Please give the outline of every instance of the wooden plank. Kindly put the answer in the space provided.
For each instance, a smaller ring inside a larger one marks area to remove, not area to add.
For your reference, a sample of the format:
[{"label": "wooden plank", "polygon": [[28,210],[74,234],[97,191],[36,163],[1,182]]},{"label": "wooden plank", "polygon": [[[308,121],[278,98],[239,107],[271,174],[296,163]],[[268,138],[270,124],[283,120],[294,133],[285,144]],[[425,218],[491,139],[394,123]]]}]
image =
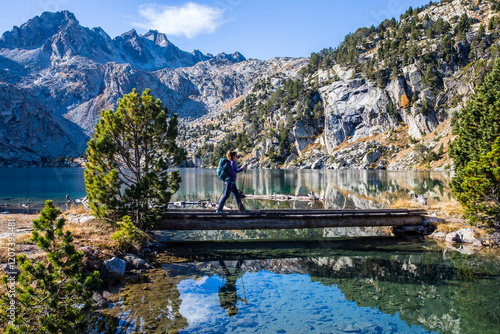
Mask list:
[{"label": "wooden plank", "polygon": [[[330,213],[349,214],[377,214],[381,213],[396,214],[404,213],[417,214],[421,214],[425,213],[425,210],[419,209],[415,209],[411,210],[407,209],[383,209],[361,210],[353,210],[323,209],[319,210],[309,209],[269,209],[264,210],[253,210],[246,214],[256,215],[277,214],[326,214]],[[169,209],[167,214],[216,214],[215,210],[207,209]],[[230,210],[228,211],[224,211],[223,214],[240,214],[235,210]]]},{"label": "wooden plank", "polygon": [[191,213],[183,212],[168,212],[155,229],[160,230],[227,230],[250,229],[291,229],[337,227],[391,226],[420,225],[422,222],[421,212],[401,211],[402,210],[392,212],[372,210],[370,212],[333,210],[324,212],[320,210],[306,214],[303,212],[269,212],[263,211],[253,214],[240,214],[232,212],[225,214],[205,213],[195,212]]}]

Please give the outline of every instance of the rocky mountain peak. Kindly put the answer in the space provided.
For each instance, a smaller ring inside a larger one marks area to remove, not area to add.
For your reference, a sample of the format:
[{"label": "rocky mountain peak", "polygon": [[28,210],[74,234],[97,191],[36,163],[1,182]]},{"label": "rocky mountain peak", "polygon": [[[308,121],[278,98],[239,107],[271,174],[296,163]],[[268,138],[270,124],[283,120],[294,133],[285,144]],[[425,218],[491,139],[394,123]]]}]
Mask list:
[{"label": "rocky mountain peak", "polygon": [[139,38],[140,36],[135,29],[133,29],[131,30],[126,32],[115,38],[114,40],[130,40]]},{"label": "rocky mountain peak", "polygon": [[12,30],[4,33],[0,38],[0,47],[5,48],[14,49],[14,48],[31,50],[41,47],[46,41],[68,26],[73,25],[79,25],[78,21],[72,13],[68,11],[62,11],[60,12],[46,12],[29,20],[20,27],[14,26]]},{"label": "rocky mountain peak", "polygon": [[218,56],[214,57],[218,60],[228,60],[235,63],[238,62],[245,61],[246,59],[241,53],[237,52],[235,52],[231,54],[227,54],[223,52],[216,55]]},{"label": "rocky mountain peak", "polygon": [[159,46],[162,47],[167,47],[170,43],[170,41],[168,40],[166,35],[155,30],[149,30],[143,37],[154,42],[154,44]]}]

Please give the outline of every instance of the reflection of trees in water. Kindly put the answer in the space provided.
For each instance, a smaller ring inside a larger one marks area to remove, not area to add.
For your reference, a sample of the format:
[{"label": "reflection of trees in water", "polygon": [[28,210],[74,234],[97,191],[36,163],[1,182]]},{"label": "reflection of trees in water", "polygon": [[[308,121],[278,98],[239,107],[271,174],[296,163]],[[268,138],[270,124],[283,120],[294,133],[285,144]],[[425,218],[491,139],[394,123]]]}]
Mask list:
[{"label": "reflection of trees in water", "polygon": [[[355,301],[358,306],[375,307],[385,313],[392,314],[399,313],[400,318],[410,325],[419,325],[428,330],[443,333],[498,333],[500,328],[500,307],[498,303],[500,293],[498,289],[499,279],[498,272],[492,273],[489,266],[478,268],[473,258],[454,253],[455,261],[444,261],[439,253],[429,253],[418,256],[394,256],[390,258],[349,258],[349,261],[334,261],[325,266],[317,266],[314,258],[307,265],[313,281],[318,281],[327,286],[336,285],[341,289],[347,299]],[[337,270],[332,270],[340,262],[345,264],[337,266]]]},{"label": "reflection of trees in water", "polygon": [[424,182],[416,183],[414,190],[415,193],[424,195],[429,192],[434,190],[437,186],[438,188],[440,193],[443,194],[443,190],[444,186],[442,181],[440,180],[428,178],[424,178],[423,181]]},{"label": "reflection of trees in water", "polygon": [[[246,174],[245,185],[242,189],[245,194],[263,195],[282,194],[304,196],[313,191],[318,197],[327,199],[326,208],[342,208],[346,209],[363,208],[376,208],[386,205],[380,199],[386,198],[392,194],[403,191],[410,193],[414,192],[437,200],[449,198],[450,190],[448,185],[450,178],[449,173],[439,172],[407,171],[376,171],[354,170],[249,170]],[[214,203],[219,198],[223,188],[221,181],[215,175],[215,169],[185,169],[180,171],[183,179],[179,193],[175,195],[177,200],[188,200],[211,199]],[[285,208],[302,208],[308,203],[291,203],[272,201],[261,201],[251,202],[247,199],[244,203],[254,209]],[[241,189],[242,178],[238,177],[238,184]],[[314,205],[320,206],[321,202]]]},{"label": "reflection of trees in water", "polygon": [[153,272],[147,275],[151,281],[147,283],[132,284],[128,283],[121,296],[120,300],[114,307],[101,311],[102,317],[95,323],[99,333],[156,333],[177,332],[188,326],[187,320],[181,315],[179,310],[181,305],[180,294],[175,284],[167,278],[163,272]]},{"label": "reflection of trees in water", "polygon": [[[498,261],[476,256],[469,256],[454,252],[443,253],[418,250],[418,248],[406,248],[400,249],[395,245],[378,250],[367,245],[346,249],[332,248],[326,241],[323,249],[311,248],[305,243],[305,248],[295,250],[289,249],[283,250],[287,255],[306,256],[284,259],[279,257],[279,251],[258,249],[254,256],[263,258],[259,260],[246,260],[242,269],[248,272],[258,272],[264,270],[280,274],[309,274],[312,282],[319,282],[326,286],[337,286],[343,293],[347,300],[355,301],[358,306],[376,308],[385,313],[394,315],[399,312],[399,317],[409,325],[420,325],[427,330],[443,333],[498,333],[500,328],[500,307],[499,303],[500,265]],[[220,269],[212,262],[199,262],[191,264],[191,274],[198,277],[220,275]],[[204,254],[210,259],[225,257],[234,258],[234,252],[229,249],[220,250],[212,248],[203,252],[200,248],[199,253]],[[241,252],[241,256],[252,258],[251,252]],[[342,242],[333,242],[332,245],[341,246]],[[245,244],[239,244],[233,248],[242,248]]]}]

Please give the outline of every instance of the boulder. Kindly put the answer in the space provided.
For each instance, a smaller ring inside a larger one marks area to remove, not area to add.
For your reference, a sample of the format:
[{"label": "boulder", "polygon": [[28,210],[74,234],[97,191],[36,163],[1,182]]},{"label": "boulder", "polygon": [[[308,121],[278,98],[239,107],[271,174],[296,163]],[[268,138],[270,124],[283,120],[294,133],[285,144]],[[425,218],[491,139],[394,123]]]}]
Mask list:
[{"label": "boulder", "polygon": [[79,221],[81,224],[86,223],[95,219],[97,219],[93,216],[85,216],[81,218],[80,219]]},{"label": "boulder", "polygon": [[110,304],[110,302],[99,293],[95,292],[92,298],[92,299],[94,302],[94,308],[99,309],[107,308]]},{"label": "boulder", "polygon": [[471,228],[465,228],[467,229],[462,229],[454,232],[448,233],[445,238],[447,242],[468,243],[475,243],[477,240],[474,235],[474,230]]},{"label": "boulder", "polygon": [[444,239],[446,238],[446,234],[443,232],[435,232],[428,236],[431,238],[438,239]]},{"label": "boulder", "polygon": [[127,270],[136,269],[151,269],[154,267],[148,263],[144,260],[136,255],[135,254],[127,253],[124,257],[124,259],[126,263],[126,268]]},{"label": "boulder", "polygon": [[123,260],[116,257],[114,257],[110,259],[105,261],[104,264],[108,272],[110,277],[121,279],[123,278],[126,266],[126,262]]},{"label": "boulder", "polygon": [[374,163],[375,162],[380,158],[382,154],[380,150],[376,149],[377,150],[373,150],[367,153],[363,159],[363,163],[370,164]]}]

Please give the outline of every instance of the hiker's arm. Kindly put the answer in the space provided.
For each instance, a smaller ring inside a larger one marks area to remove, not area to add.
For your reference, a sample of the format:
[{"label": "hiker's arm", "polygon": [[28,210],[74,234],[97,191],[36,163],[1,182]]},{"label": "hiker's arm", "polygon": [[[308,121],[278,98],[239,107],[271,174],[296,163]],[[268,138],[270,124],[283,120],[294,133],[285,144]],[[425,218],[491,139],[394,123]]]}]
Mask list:
[{"label": "hiker's arm", "polygon": [[247,168],[247,166],[242,167],[244,168],[239,169],[238,170],[235,162],[234,164],[233,171],[236,173],[240,173],[246,170]]},{"label": "hiker's arm", "polygon": [[230,164],[232,172],[233,170],[234,175],[235,175],[243,171],[243,169],[238,169],[236,163],[237,162],[231,161]]}]

